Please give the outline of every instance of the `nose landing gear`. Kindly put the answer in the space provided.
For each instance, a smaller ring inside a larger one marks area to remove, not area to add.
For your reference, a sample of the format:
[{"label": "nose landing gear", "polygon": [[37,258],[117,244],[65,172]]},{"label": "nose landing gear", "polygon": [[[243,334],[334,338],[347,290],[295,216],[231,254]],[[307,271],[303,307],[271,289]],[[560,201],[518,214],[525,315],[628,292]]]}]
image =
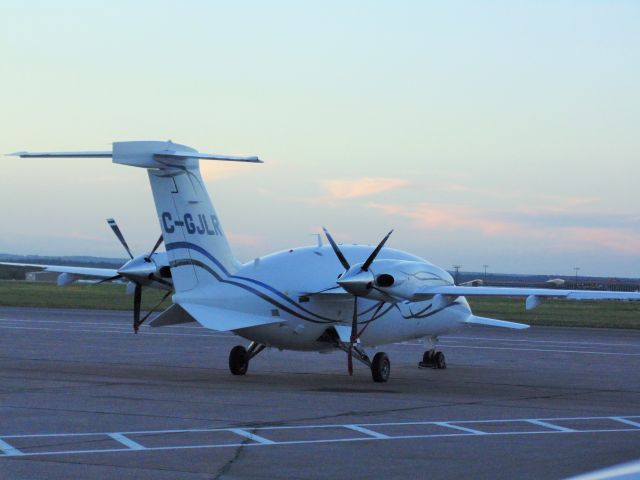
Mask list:
[{"label": "nose landing gear", "polygon": [[[352,354],[353,354],[353,358],[359,361],[371,369],[372,378],[374,382],[381,383],[387,382],[390,376],[390,361],[388,355],[383,352],[379,352],[374,355],[373,359],[369,358],[364,348],[358,344],[354,344]],[[338,348],[346,352],[348,351],[348,343],[338,341],[336,345]]]},{"label": "nose landing gear", "polygon": [[374,357],[371,363],[371,367],[372,377],[375,383],[376,382],[382,383],[387,382],[390,374],[390,361],[386,353],[382,352],[378,352]]},{"label": "nose landing gear", "polygon": [[435,349],[431,349],[424,352],[422,361],[417,365],[422,368],[445,369],[447,368],[446,359],[444,354],[440,351],[436,351]]}]

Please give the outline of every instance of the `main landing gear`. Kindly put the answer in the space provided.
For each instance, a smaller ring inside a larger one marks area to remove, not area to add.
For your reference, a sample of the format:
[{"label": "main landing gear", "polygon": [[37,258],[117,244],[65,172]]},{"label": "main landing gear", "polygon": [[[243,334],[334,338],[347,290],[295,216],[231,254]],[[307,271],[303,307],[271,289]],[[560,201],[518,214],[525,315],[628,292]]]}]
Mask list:
[{"label": "main landing gear", "polygon": [[245,375],[248,369],[250,360],[262,351],[266,346],[252,341],[247,350],[244,346],[239,345],[232,348],[229,355],[229,366],[230,370],[233,375]]},{"label": "main landing gear", "polygon": [[435,349],[431,349],[424,352],[422,361],[417,365],[422,368],[445,369],[447,367],[445,355],[440,351],[436,351]]},{"label": "main landing gear", "polygon": [[383,383],[388,381],[390,373],[390,362],[389,358],[386,353],[382,352],[378,352],[374,357],[371,363],[371,367],[372,377],[374,382]]}]

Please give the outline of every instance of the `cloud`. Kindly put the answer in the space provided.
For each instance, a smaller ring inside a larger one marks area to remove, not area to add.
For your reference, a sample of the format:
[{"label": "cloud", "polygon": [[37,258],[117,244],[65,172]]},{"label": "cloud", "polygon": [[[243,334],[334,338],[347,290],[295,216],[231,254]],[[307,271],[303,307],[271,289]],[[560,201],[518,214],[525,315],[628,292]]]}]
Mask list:
[{"label": "cloud", "polygon": [[404,208],[398,206],[375,203],[369,203],[368,207],[380,210],[389,215],[400,216],[410,219],[416,228],[431,230],[437,229],[454,230],[469,230],[478,231],[484,234],[493,235],[503,234],[514,231],[514,225],[509,222],[493,218],[489,212],[481,212],[474,208],[455,205],[433,204],[423,203]]},{"label": "cloud", "polygon": [[209,161],[211,162],[204,161],[200,161],[200,168],[202,176],[205,181],[216,181],[227,178],[246,171],[246,165],[238,162]]},{"label": "cloud", "polygon": [[626,231],[611,229],[597,228],[571,227],[564,230],[568,238],[572,242],[577,242],[600,245],[605,248],[624,253],[637,255],[640,251],[640,235]]},{"label": "cloud", "polygon": [[251,246],[253,247],[258,246],[263,242],[262,238],[256,235],[249,234],[243,233],[239,233],[227,232],[227,236],[230,244],[234,245]]},{"label": "cloud", "polygon": [[[434,204],[422,203],[406,207],[392,204],[368,203],[368,207],[382,212],[387,215],[409,219],[413,227],[420,230],[453,232],[470,238],[474,236],[497,237],[501,240],[516,239],[538,239],[542,241],[551,240],[557,245],[567,249],[583,248],[597,246],[625,253],[640,253],[640,221],[636,215],[612,214],[600,211],[577,210],[573,207],[560,208],[522,209],[515,208],[502,210],[446,204]],[[580,207],[586,203],[576,202]]]},{"label": "cloud", "polygon": [[560,208],[585,206],[597,204],[601,200],[595,197],[564,195],[556,195],[544,193],[530,192],[523,189],[513,190],[483,188],[460,183],[440,183],[431,187],[431,190],[435,191],[460,195],[465,195],[469,197],[483,197],[493,199],[500,199],[503,201],[530,203],[533,199],[538,205],[545,205],[551,208],[555,206]]},{"label": "cloud", "polygon": [[368,177],[357,179],[335,179],[322,182],[332,199],[341,199],[354,198],[368,196],[405,187],[411,185],[408,180],[398,178]]}]

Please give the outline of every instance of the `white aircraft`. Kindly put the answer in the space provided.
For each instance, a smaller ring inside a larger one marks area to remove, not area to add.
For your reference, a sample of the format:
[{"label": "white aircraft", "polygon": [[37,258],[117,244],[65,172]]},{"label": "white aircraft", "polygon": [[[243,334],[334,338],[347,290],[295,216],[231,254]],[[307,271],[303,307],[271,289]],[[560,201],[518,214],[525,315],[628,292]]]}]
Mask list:
[{"label": "white aircraft", "polygon": [[[414,255],[384,246],[391,232],[375,247],[360,245],[338,245],[325,228],[325,234],[330,244],[295,248],[265,256],[244,264],[236,260],[207,192],[199,170],[199,159],[263,163],[256,157],[234,157],[201,153],[189,147],[169,142],[135,141],[113,143],[113,151],[93,152],[20,152],[13,154],[24,158],[105,157],[116,163],[147,169],[166,250],[166,259],[156,252],[160,239],[150,254],[134,258],[114,222],[111,226],[133,260],[104,278],[121,276],[134,282],[138,299],[143,285],[169,286],[169,275],[174,289],[171,306],[151,322],[152,327],[196,321],[206,328],[232,332],[250,341],[248,348],[239,345],[230,350],[229,368],[234,375],[244,375],[252,359],[266,347],[316,352],[346,351],[349,375],[353,358],[370,367],[374,382],[386,382],[390,374],[390,360],[383,351],[370,358],[364,348],[423,338],[426,349],[419,365],[425,367],[446,368],[445,355],[435,349],[438,337],[470,324],[522,329],[528,325],[475,316],[471,310],[465,296],[526,296],[526,309],[536,308],[543,298],[640,300],[640,293],[470,286],[456,285],[448,272]],[[138,316],[133,327],[139,326],[139,303]]]}]

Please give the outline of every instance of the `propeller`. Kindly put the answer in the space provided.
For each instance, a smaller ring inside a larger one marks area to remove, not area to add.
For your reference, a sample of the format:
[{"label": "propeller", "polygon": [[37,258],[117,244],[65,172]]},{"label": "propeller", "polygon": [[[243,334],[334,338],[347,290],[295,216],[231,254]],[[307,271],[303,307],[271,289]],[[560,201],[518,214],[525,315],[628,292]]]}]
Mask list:
[{"label": "propeller", "polygon": [[[118,269],[118,275],[101,281],[100,283],[121,278],[126,278],[134,284],[133,321],[133,329],[136,334],[140,326],[171,293],[173,285],[164,279],[156,275],[157,267],[151,258],[163,242],[163,235],[160,236],[149,253],[143,256],[134,257],[121,231],[116,222],[113,218],[108,218],[107,222],[131,259]],[[154,281],[171,288],[160,302],[148,313],[141,320],[141,310],[143,281],[148,280]]]},{"label": "propeller", "polygon": [[126,241],[119,228],[117,224],[113,218],[110,218],[106,220],[108,224],[125,249],[131,259],[134,258]]},{"label": "propeller", "polygon": [[353,346],[357,339],[357,328],[358,306],[358,297],[354,295],[354,302],[352,322],[351,329],[350,340],[347,359],[348,365],[348,372],[351,377],[353,374],[353,363],[352,359],[353,355]]},{"label": "propeller", "polygon": [[[358,331],[358,298],[361,296],[366,296],[372,288],[378,290],[373,284],[374,282],[373,276],[369,269],[376,258],[393,232],[393,229],[388,233],[376,247],[362,265],[356,265],[352,268],[348,261],[327,229],[323,227],[323,230],[337,258],[345,269],[345,272],[338,277],[337,283],[348,292],[354,296],[354,303],[350,338],[347,358],[348,374],[353,375],[353,348],[359,336]],[[376,313],[382,308],[383,302],[378,308]]]}]

